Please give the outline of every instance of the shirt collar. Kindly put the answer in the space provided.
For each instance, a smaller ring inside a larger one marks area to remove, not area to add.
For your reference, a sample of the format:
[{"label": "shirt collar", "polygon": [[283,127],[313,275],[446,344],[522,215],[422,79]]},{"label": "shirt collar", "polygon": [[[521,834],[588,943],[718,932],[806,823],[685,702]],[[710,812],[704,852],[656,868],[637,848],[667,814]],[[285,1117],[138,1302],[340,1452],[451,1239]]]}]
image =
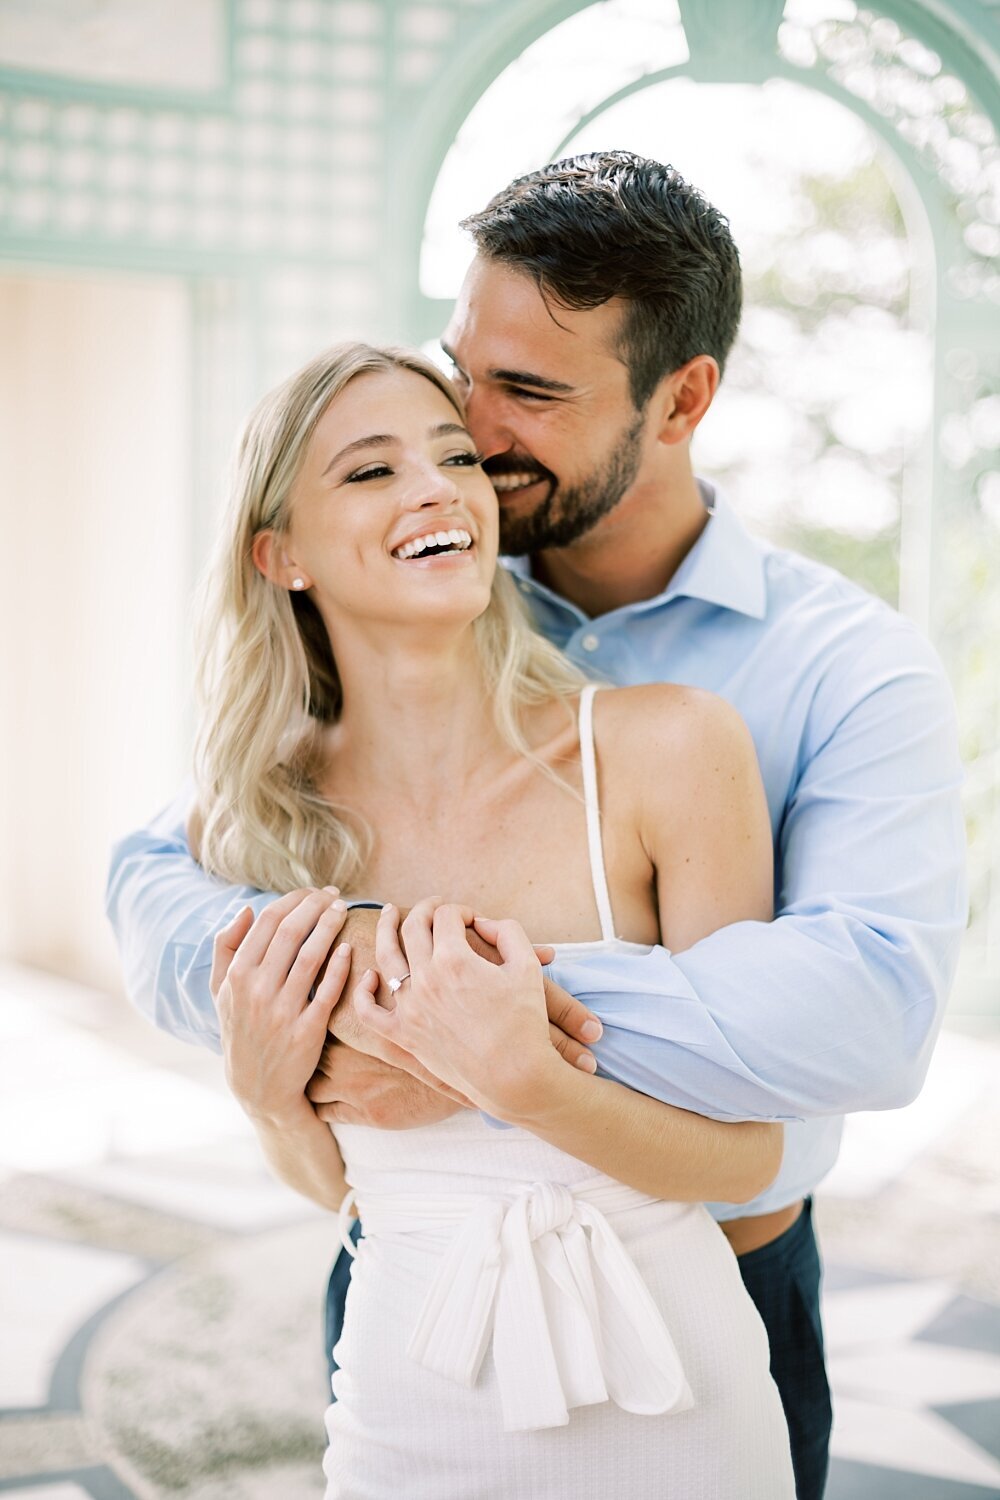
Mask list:
[{"label": "shirt collar", "polygon": [[[698,485],[710,518],[700,536],[661,594],[628,608],[649,608],[677,597],[693,597],[760,620],[766,613],[766,583],[763,544],[747,531],[728,503],[708,480],[698,479]],[[532,577],[529,557],[508,560],[510,568],[518,577],[526,580],[534,591],[554,599],[560,598]]]}]

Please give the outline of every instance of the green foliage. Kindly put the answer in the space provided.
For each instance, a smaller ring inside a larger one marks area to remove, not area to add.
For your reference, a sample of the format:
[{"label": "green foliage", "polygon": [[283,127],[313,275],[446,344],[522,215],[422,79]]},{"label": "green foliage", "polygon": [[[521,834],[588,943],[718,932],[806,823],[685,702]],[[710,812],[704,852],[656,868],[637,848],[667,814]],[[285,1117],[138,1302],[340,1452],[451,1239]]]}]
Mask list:
[{"label": "green foliage", "polygon": [[897,603],[899,591],[899,559],[898,532],[892,531],[862,540],[828,528],[812,527],[791,522],[778,532],[775,538],[780,544],[824,563],[849,577],[860,586],[893,606]]}]

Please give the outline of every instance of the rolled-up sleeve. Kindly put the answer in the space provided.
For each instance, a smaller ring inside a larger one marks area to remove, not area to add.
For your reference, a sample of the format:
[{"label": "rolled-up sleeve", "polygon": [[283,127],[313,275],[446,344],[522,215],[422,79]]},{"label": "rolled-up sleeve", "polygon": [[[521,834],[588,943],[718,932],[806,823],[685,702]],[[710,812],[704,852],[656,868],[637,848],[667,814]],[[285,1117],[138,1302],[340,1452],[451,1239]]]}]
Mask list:
[{"label": "rolled-up sleeve", "polygon": [[796,780],[778,832],[776,919],[770,924],[744,922],[723,928],[682,954],[655,948],[649,955],[609,955],[608,963],[556,961],[551,976],[601,1015],[606,1033],[594,1049],[604,1074],[669,1103],[719,1118],[791,1120],[902,1106],[915,1096],[923,1081],[955,968],[966,915],[960,763],[953,700],[934,652],[905,621],[897,621],[857,656],[847,651],[817,685]]},{"label": "rolled-up sleeve", "polygon": [[191,856],[185,833],[186,816],[194,797],[190,786],[146,826],[120,840],[113,848],[106,894],[106,911],[118,944],[126,990],[133,1003],[155,1025],[182,1040],[220,1051],[219,1025],[209,986],[214,935],[248,904],[257,913],[276,896],[248,886],[228,886],[208,876]]}]

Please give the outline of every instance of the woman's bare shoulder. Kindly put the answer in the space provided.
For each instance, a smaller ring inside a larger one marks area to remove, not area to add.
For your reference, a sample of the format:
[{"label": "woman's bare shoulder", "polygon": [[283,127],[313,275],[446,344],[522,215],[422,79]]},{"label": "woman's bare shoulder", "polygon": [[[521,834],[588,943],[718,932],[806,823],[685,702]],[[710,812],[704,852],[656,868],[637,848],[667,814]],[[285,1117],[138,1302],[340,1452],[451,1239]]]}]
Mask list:
[{"label": "woman's bare shoulder", "polygon": [[679,685],[660,684],[609,692],[594,715],[606,786],[624,785],[643,849],[656,872],[661,894],[661,931],[669,947],[681,949],[728,921],[769,918],[772,899],[772,839],[767,803],[752,737],[742,717],[729,703],[712,693]]},{"label": "woman's bare shoulder", "polygon": [[707,757],[723,758],[728,763],[754,757],[753,742],[741,714],[721,696],[700,688],[674,683],[653,683],[605,690],[598,695],[595,708],[595,724],[601,751],[632,765],[633,771],[647,766],[662,770],[666,760],[676,772],[686,764],[704,766]]}]

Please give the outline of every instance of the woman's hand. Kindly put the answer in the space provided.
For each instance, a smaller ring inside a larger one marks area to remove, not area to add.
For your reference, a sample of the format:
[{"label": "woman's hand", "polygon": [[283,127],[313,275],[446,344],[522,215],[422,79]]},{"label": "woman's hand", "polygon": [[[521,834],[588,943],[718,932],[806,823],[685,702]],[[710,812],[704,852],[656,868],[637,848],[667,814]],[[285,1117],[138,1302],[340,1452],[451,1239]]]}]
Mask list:
[{"label": "woman's hand", "polygon": [[376,932],[376,963],[384,981],[409,976],[396,991],[392,1010],[375,1002],[380,973],[369,968],[353,993],[355,1012],[364,1025],[408,1051],[441,1080],[496,1116],[519,1112],[523,1102],[542,1086],[548,1069],[565,1066],[550,1042],[541,961],[518,922],[502,921],[490,928],[501,959],[499,965],[481,958],[468,946],[467,929],[477,920],[470,909],[426,901],[411,909],[402,926],[403,952],[395,907],[384,907]]},{"label": "woman's hand", "polygon": [[345,943],[330,952],[346,918],[346,906],[334,888],[296,891],[268,905],[255,920],[247,907],[215,939],[212,981],[219,1016],[227,1080],[237,1100],[251,1119],[277,1126],[301,1117],[303,1105],[312,1112],[304,1093],[326,1041],[330,1016],[339,999],[350,970],[350,945]]}]

